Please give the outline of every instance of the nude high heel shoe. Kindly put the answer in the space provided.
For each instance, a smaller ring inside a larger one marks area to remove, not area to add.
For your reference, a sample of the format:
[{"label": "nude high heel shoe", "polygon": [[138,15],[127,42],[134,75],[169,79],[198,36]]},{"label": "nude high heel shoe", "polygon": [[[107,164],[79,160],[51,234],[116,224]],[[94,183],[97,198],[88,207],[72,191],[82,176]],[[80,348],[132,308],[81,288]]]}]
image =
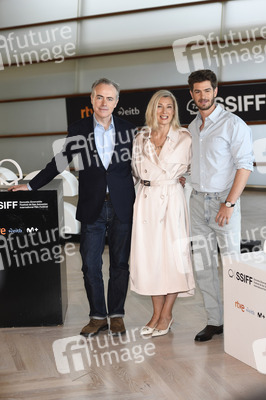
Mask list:
[{"label": "nude high heel shoe", "polygon": [[143,335],[150,335],[154,332],[155,328],[154,326],[154,328],[147,326],[145,326],[140,329],[140,334]]},{"label": "nude high heel shoe", "polygon": [[163,330],[154,329],[152,333],[152,337],[161,336],[167,334],[169,331],[173,322],[173,318],[172,318],[167,328]]}]

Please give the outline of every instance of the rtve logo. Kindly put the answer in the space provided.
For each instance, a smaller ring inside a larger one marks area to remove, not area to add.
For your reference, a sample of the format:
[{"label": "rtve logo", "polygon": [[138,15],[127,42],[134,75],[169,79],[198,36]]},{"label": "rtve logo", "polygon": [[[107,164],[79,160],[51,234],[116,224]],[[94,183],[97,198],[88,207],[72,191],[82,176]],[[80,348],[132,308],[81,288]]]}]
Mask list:
[{"label": "rtve logo", "polygon": [[18,207],[18,201],[0,201],[0,210],[3,209],[14,209]]},{"label": "rtve logo", "polygon": [[237,300],[235,303],[235,308],[239,309],[243,312],[245,312],[245,307],[242,303],[241,305]]},{"label": "rtve logo", "polygon": [[83,119],[83,118],[91,116],[93,113],[93,109],[88,107],[89,106],[84,106],[86,107],[80,110],[81,114],[81,119]]},{"label": "rtve logo", "polygon": [[236,272],[236,280],[237,280],[243,283],[246,283],[250,285],[252,284],[253,279],[252,277],[239,272]]}]

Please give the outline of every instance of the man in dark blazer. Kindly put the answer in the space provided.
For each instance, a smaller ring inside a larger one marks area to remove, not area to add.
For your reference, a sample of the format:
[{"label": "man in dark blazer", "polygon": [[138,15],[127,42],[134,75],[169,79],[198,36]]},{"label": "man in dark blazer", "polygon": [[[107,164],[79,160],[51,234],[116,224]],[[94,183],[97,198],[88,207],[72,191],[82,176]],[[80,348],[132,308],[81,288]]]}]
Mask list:
[{"label": "man in dark blazer", "polygon": [[[76,122],[70,125],[68,135],[62,150],[26,185],[13,186],[8,190],[37,190],[49,182],[57,175],[63,171],[76,155],[79,161],[79,193],[76,218],[81,222],[81,234],[80,249],[85,287],[90,307],[90,322],[80,331],[83,336],[94,335],[100,331],[108,329],[108,321],[106,317],[110,317],[110,332],[114,335],[126,333],[123,320],[124,312],[124,305],[128,288],[129,268],[128,262],[130,247],[133,205],[135,197],[135,193],[131,170],[131,161],[132,143],[135,131],[134,125],[112,115],[119,98],[119,85],[109,80],[104,78],[95,82],[92,86],[91,100],[94,112],[92,116]],[[104,250],[106,233],[108,234],[109,253],[110,263],[107,302],[106,306],[102,273],[102,255]]]}]

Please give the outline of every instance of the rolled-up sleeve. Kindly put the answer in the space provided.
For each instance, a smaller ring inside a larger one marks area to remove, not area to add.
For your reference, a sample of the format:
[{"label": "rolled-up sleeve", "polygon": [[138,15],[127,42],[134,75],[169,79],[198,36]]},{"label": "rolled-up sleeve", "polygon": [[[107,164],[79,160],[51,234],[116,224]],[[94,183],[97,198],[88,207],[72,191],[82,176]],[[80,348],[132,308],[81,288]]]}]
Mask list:
[{"label": "rolled-up sleeve", "polygon": [[248,170],[253,171],[254,154],[253,151],[252,130],[240,119],[234,119],[234,125],[232,131],[231,151],[236,169],[244,169]]}]

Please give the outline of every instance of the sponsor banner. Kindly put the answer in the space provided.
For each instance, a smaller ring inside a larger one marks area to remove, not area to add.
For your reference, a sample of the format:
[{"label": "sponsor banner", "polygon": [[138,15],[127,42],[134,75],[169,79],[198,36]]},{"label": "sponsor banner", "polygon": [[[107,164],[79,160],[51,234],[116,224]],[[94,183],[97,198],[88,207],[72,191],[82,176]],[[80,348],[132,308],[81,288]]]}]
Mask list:
[{"label": "sponsor banner", "polygon": [[[9,270],[12,267],[17,267],[34,264],[41,264],[35,260],[45,262],[51,261],[51,257],[47,255],[47,251],[51,249],[58,244],[59,240],[57,203],[56,191],[46,191],[23,192],[10,192],[4,191],[0,193],[0,272]],[[44,246],[46,253],[46,257],[40,258],[40,254],[44,252]]]},{"label": "sponsor banner", "polygon": [[[247,122],[251,122],[266,121],[266,83],[263,82],[259,83],[223,85],[219,86],[218,95],[216,101],[223,105],[229,111],[233,112]],[[114,114],[133,123],[138,126],[144,125],[146,108],[151,96],[159,89],[144,89],[137,91],[125,91],[120,93],[120,98]],[[188,125],[194,119],[197,112],[197,108],[191,98],[188,88],[168,88],[176,97],[179,107],[179,114],[181,125]],[[89,96],[78,96],[80,97],[66,98],[66,103],[67,119],[68,125],[78,120],[92,115],[93,111]]]},{"label": "sponsor banner", "polygon": [[0,201],[0,214],[2,210],[11,209],[20,209],[18,210],[27,209],[47,209],[48,207],[48,203],[42,200],[8,200],[4,201]]},{"label": "sponsor banner", "polygon": [[42,326],[47,325],[58,325],[63,323],[67,302],[65,259],[65,254],[69,255],[70,243],[65,244],[63,235],[65,231],[61,225],[61,217],[63,212],[62,195],[63,183],[56,179],[41,190],[35,191],[28,191],[8,192],[5,186],[0,187],[0,304],[5,306],[0,307],[0,327]]},{"label": "sponsor banner", "polygon": [[260,372],[266,374],[266,271],[266,254],[262,251],[258,251],[237,255],[228,256],[223,258],[224,316],[224,340],[225,352],[256,369]]}]

